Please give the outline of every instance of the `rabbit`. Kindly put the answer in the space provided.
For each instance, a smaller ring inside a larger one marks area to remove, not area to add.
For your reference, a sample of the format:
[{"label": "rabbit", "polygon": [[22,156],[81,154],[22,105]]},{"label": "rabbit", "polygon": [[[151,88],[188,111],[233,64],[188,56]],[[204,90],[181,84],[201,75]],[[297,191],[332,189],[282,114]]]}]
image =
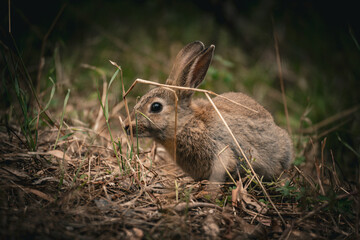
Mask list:
[{"label": "rabbit", "polygon": [[[223,181],[226,177],[226,171],[223,165],[233,174],[244,171],[247,166],[239,149],[217,113],[209,101],[202,99],[193,99],[194,90],[172,89],[161,87],[155,87],[142,97],[134,107],[132,115],[137,112],[137,127],[134,119],[130,122],[128,118],[125,122],[126,134],[130,134],[130,124],[132,125],[133,133],[137,132],[138,137],[150,137],[163,146],[170,155],[174,157],[175,100],[174,90],[178,98],[176,137],[176,162],[181,169],[195,180]],[[228,92],[212,99],[232,131],[245,154],[250,161],[255,172],[266,179],[270,179],[278,175],[284,170],[289,168],[293,159],[293,149],[292,142],[287,132],[275,124],[272,115],[262,106],[247,95],[237,92]],[[192,88],[197,88],[204,79],[214,55],[215,45],[205,48],[203,43],[198,40],[187,45],[177,54],[176,59],[166,83],[168,85]],[[240,103],[256,111],[242,107],[226,99]]]}]

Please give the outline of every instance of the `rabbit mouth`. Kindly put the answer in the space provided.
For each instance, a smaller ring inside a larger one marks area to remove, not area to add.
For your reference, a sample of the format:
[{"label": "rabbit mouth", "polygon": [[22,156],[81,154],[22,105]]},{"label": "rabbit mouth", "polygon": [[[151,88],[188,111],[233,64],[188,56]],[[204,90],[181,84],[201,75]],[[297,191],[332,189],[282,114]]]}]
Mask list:
[{"label": "rabbit mouth", "polygon": [[146,132],[142,132],[134,130],[134,136],[137,137],[143,138],[146,137],[152,137],[150,133]]},{"label": "rabbit mouth", "polygon": [[[146,131],[144,131],[141,127],[131,126],[132,132],[134,137],[141,137],[139,138],[148,137],[153,137],[153,136],[150,132]],[[129,126],[125,126],[125,130],[127,135],[130,136],[131,134],[130,126],[128,125]]]},{"label": "rabbit mouth", "polygon": [[126,125],[128,126],[125,126],[125,130],[127,135],[131,135],[131,131],[132,129],[132,134],[139,137],[145,137],[146,134],[143,131],[139,131],[141,130],[135,126],[131,126],[130,128],[130,125]]}]

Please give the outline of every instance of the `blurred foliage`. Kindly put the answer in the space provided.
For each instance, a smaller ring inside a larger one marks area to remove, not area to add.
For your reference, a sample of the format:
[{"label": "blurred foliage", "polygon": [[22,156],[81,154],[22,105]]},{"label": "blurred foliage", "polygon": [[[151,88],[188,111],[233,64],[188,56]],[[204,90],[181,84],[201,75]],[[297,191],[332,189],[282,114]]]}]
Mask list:
[{"label": "blurred foliage", "polygon": [[[338,5],[329,2],[297,1],[268,1],[264,0],[250,1],[145,1],[135,1],[11,1],[11,21],[12,33],[33,80],[39,87],[42,99],[48,99],[52,85],[50,77],[55,80],[59,93],[55,95],[49,108],[55,111],[61,108],[62,99],[69,87],[75,97],[68,100],[80,109],[84,103],[76,101],[80,99],[97,100],[96,90],[102,88],[102,73],[109,80],[116,70],[107,60],[116,61],[123,69],[126,90],[137,77],[161,82],[165,81],[177,52],[184,45],[195,40],[201,40],[207,45],[216,44],[215,58],[202,87],[220,93],[228,91],[243,91],[256,99],[272,112],[276,121],[286,127],[286,123],[281,96],[274,44],[274,31],[278,38],[290,118],[290,123],[296,139],[301,123],[304,129],[336,114],[359,104],[360,52],[357,45],[359,39],[359,22],[358,15],[354,7],[346,4]],[[352,176],[358,160],[354,152],[360,152],[359,110],[355,114],[328,125],[314,134],[319,134],[333,127],[337,128],[327,134],[326,154],[329,159],[329,148],[333,151],[337,164]],[[1,8],[1,42],[2,48],[14,46],[8,34],[8,24],[7,1],[3,1]],[[109,98],[109,107],[122,100],[120,81],[115,81],[112,86],[112,94]],[[8,109],[15,100],[10,98],[5,88],[1,88],[1,108]],[[44,41],[44,64],[43,73],[39,83],[36,82],[41,49]],[[57,14],[64,6],[64,10],[56,22],[46,41],[43,40]],[[134,98],[147,90],[149,86],[137,86],[132,94]],[[305,161],[300,147],[297,158],[299,164]],[[2,75],[2,84],[7,84],[4,78],[8,77],[5,69],[1,67]],[[81,119],[83,114],[79,111],[71,116]],[[83,65],[96,67],[96,72]],[[342,139],[345,145],[339,141],[337,136]],[[4,61],[1,57],[0,62],[3,67]],[[355,151],[350,151],[349,146]]]}]

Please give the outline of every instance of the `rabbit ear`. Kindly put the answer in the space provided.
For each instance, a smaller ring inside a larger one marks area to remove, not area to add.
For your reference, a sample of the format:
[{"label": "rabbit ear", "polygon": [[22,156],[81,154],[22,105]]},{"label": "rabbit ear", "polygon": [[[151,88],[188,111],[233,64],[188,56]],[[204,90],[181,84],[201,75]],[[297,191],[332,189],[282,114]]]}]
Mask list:
[{"label": "rabbit ear", "polygon": [[[210,47],[204,50],[188,63],[182,70],[175,82],[175,85],[180,86],[193,88],[197,88],[204,79],[209,67],[213,57],[215,46],[211,45]],[[186,102],[190,101],[191,97],[194,92],[190,90],[177,90],[178,97]]]},{"label": "rabbit ear", "polygon": [[195,58],[190,62],[187,65],[183,70],[178,78],[177,82],[179,86],[191,87],[192,88],[197,88],[204,79],[212,60],[215,48],[215,47],[216,46],[212,45],[211,46],[204,50]]},{"label": "rabbit ear", "polygon": [[166,84],[173,85],[178,85],[177,82],[177,78],[178,80],[179,76],[183,70],[191,60],[192,60],[203,51],[205,47],[203,43],[199,41],[195,41],[195,42],[190,43],[187,45],[177,54],[174,65],[166,82]]}]

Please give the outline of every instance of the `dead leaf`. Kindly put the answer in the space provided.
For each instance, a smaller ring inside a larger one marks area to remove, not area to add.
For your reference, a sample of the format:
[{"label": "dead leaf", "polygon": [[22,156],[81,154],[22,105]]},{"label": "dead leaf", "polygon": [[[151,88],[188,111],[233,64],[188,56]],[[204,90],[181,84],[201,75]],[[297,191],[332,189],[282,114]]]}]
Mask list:
[{"label": "dead leaf", "polygon": [[239,201],[243,207],[252,211],[255,211],[256,213],[265,214],[267,213],[268,209],[264,203],[260,202],[255,198],[251,195],[247,193],[247,189],[243,188],[242,184],[238,182],[237,187],[236,189],[232,190],[232,200],[233,206],[238,206]]},{"label": "dead leaf", "polygon": [[51,155],[57,158],[63,159],[63,158],[68,161],[72,160],[71,159],[65,152],[65,154],[64,156],[64,152],[59,150],[49,150],[51,151],[43,152],[28,152],[28,154],[35,155]]},{"label": "dead leaf", "polygon": [[55,199],[48,195],[40,191],[35,189],[27,188],[22,187],[21,190],[22,188],[25,192],[30,193],[32,193],[36,195],[41,198],[50,202],[53,202]]},{"label": "dead leaf", "polygon": [[141,240],[144,236],[144,234],[142,230],[137,228],[133,228],[130,230],[125,229],[126,235],[126,239],[135,240]]},{"label": "dead leaf", "polygon": [[41,178],[37,180],[32,183],[34,185],[38,185],[44,182],[44,181],[48,182],[50,181],[55,182],[59,182],[59,180],[53,177],[45,177]]},{"label": "dead leaf", "polygon": [[270,226],[271,224],[271,218],[263,215],[267,213],[268,209],[264,203],[260,202],[254,197],[252,195],[248,194],[246,189],[244,188],[240,182],[237,183],[237,188],[233,190],[232,191],[232,203],[234,207],[241,207],[242,210],[247,213],[254,217],[258,221],[262,223],[262,224],[266,226]]},{"label": "dead leaf", "polygon": [[64,152],[63,152],[59,150],[53,150],[49,151],[46,153],[62,159],[63,158],[68,161],[72,159],[65,153],[65,154],[64,156]]},{"label": "dead leaf", "polygon": [[16,177],[30,179],[30,176],[29,176],[25,173],[15,169],[5,166],[4,166],[1,168],[12,174],[16,176]]}]

